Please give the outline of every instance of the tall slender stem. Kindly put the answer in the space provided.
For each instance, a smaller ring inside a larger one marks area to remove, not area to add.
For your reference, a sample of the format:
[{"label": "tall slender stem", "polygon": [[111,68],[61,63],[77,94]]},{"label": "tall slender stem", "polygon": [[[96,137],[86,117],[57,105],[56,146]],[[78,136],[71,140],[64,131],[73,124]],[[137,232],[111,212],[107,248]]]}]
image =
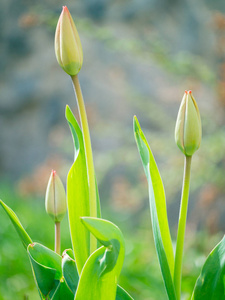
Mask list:
[{"label": "tall slender stem", "polygon": [[60,234],[60,222],[55,222],[55,252],[60,255],[61,249]]},{"label": "tall slender stem", "polygon": [[174,276],[174,281],[175,291],[176,289],[177,300],[180,300],[181,294],[181,281],[182,273],[181,275],[182,270],[183,250],[185,233],[188,205],[188,201],[190,184],[190,180],[191,160],[192,156],[185,156],[183,184],[180,209],[178,228],[177,240],[176,249],[175,259]]},{"label": "tall slender stem", "polygon": [[[95,176],[93,159],[91,143],[89,130],[86,112],[83,98],[82,93],[79,82],[78,76],[76,74],[75,76],[71,76],[73,83],[77,101],[78,107],[81,123],[83,134],[85,152],[86,156],[86,160],[88,177],[89,188],[90,206],[90,216],[93,217],[97,217],[97,206],[96,193]],[[91,235],[90,240],[90,249],[91,253],[96,250],[97,246],[97,242],[95,237]]]}]

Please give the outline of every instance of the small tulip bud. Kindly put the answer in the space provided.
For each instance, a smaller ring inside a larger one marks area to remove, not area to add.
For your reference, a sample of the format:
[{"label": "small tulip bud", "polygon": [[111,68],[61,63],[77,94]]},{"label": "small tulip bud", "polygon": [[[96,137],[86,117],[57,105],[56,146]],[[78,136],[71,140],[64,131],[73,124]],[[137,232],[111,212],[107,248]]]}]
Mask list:
[{"label": "small tulip bud", "polygon": [[66,199],[66,195],[64,187],[61,180],[54,170],[53,170],[50,176],[46,190],[45,203],[46,212],[52,217],[55,222],[61,222],[66,213],[67,209]]},{"label": "small tulip bud", "polygon": [[63,6],[62,12],[59,18],[55,34],[55,51],[57,60],[59,64],[63,69],[67,73],[72,76],[77,75],[82,67],[83,60],[83,56],[82,47],[78,33],[73,20],[69,11],[67,7]]},{"label": "small tulip bud", "polygon": [[176,123],[175,130],[175,140],[178,146],[183,153],[187,156],[192,156],[196,150],[200,147],[202,131],[200,115],[198,107],[196,102],[193,96],[191,91],[185,91],[179,110]]}]

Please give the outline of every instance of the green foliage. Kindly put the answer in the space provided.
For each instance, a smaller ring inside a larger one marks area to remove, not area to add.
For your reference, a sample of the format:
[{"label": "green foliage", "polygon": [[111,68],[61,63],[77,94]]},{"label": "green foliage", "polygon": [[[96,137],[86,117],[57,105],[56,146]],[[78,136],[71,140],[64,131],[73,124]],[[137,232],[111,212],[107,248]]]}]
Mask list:
[{"label": "green foliage", "polygon": [[133,299],[123,288],[118,285],[117,286],[116,300],[131,300]]},{"label": "green foliage", "polygon": [[151,216],[153,232],[157,254],[158,256],[161,269],[165,285],[169,299],[176,299],[176,296],[172,277],[174,268],[174,257],[171,238],[169,228],[167,216],[165,196],[164,190],[161,178],[158,169],[151,151],[149,146],[143,133],[136,117],[134,119],[134,131],[137,144],[138,148],[142,161],[149,186],[149,196]]},{"label": "green foliage", "polygon": [[[68,175],[68,205],[70,225],[70,231],[75,255],[74,259],[72,250],[66,250],[63,254],[63,258],[52,250],[38,243],[33,243],[24,229],[14,212],[6,205],[1,201],[0,203],[7,213],[18,233],[24,245],[27,249],[31,264],[34,277],[41,299],[61,300],[64,299],[85,299],[93,300],[97,299],[104,300],[107,294],[107,299],[133,299],[121,287],[117,287],[117,283],[122,267],[125,253],[124,240],[121,232],[118,227],[108,221],[89,217],[89,198],[86,161],[83,139],[83,135],[69,107],[66,107],[66,115],[71,131],[74,142],[75,154],[75,160]],[[102,246],[89,256],[90,252],[90,235],[89,231],[94,235]],[[100,216],[100,205],[98,191],[97,194],[97,215]],[[79,275],[79,267],[80,269],[80,278]],[[91,287],[87,290],[87,286]]]},{"label": "green foliage", "polygon": [[63,299],[73,300],[74,296],[65,281],[62,274],[62,260],[61,256],[44,246],[38,243],[34,243],[29,245],[27,249],[31,264],[36,284],[40,295],[42,299],[56,300]]},{"label": "green foliage", "polygon": [[[85,152],[84,146],[83,135],[81,130],[69,106],[66,106],[66,118],[68,122],[71,132],[73,138],[74,146],[74,162],[68,174],[67,181],[67,195],[68,211],[70,226],[70,230],[74,253],[78,272],[80,273],[87,259],[90,254],[90,234],[86,228],[81,224],[81,217],[86,216],[90,216],[90,208],[88,186],[87,172]],[[100,201],[99,198],[97,183],[96,184],[97,212],[97,216],[101,217]]]},{"label": "green foliage", "polygon": [[68,249],[64,251],[62,257],[62,265],[63,277],[64,277],[67,284],[73,294],[75,294],[77,287],[79,279],[79,276],[77,270],[73,252],[71,249]]},{"label": "green foliage", "polygon": [[[29,296],[29,300],[36,300],[40,299],[35,284],[32,273],[32,271],[27,252],[20,241],[19,235],[16,234],[14,229],[6,214],[0,206],[0,300],[9,300],[16,299],[24,299],[25,295]],[[19,219],[26,231],[32,239],[35,238],[34,241],[41,243],[50,248],[51,248],[54,242],[54,227],[53,223],[45,212],[44,205],[44,199],[36,196],[21,195],[17,188],[6,182],[1,182],[0,187],[1,195],[2,199],[7,199],[7,205],[11,207],[16,212]],[[71,242],[68,230],[68,221],[66,217],[61,224],[61,240],[63,249],[71,247]]]},{"label": "green foliage", "polygon": [[12,222],[25,248],[31,243],[33,242],[23,227],[18,218],[11,208],[10,208],[1,200],[0,199],[0,203],[3,208]]},{"label": "green foliage", "polygon": [[219,244],[215,247],[209,255],[203,267],[200,275],[196,283],[192,297],[192,300],[213,300],[217,299],[224,300],[225,298],[224,290],[225,288],[225,280],[224,282],[225,274],[225,237],[223,237]]},{"label": "green foliage", "polygon": [[[117,281],[121,271],[125,254],[124,241],[122,234],[118,227],[106,220],[83,217],[82,223],[98,240],[104,246],[96,250],[89,258],[85,264],[80,279],[77,270],[72,250],[65,250],[62,257],[48,248],[38,243],[32,243],[28,244],[27,250],[30,260],[34,277],[41,299],[53,300],[68,299],[83,299],[92,300],[97,299],[104,300],[107,293],[107,299],[116,299],[121,300],[132,299],[127,292],[117,285]],[[1,201],[2,206],[7,208],[8,215],[15,223],[14,225],[22,241],[26,233],[14,212]],[[91,285],[87,292],[86,285]],[[20,234],[22,230],[23,235]]]},{"label": "green foliage", "polygon": [[76,262],[78,273],[80,274],[83,267],[86,261],[90,254],[90,234],[87,229],[83,226],[81,222],[80,217],[86,216],[90,216],[89,194],[88,190],[88,186],[87,171],[85,153],[82,133],[76,120],[71,111],[67,105],[66,110],[66,117],[73,137],[75,154],[74,162],[68,174],[67,181],[67,194],[68,212],[70,227],[71,238]]},{"label": "green foliage", "polygon": [[88,218],[82,218],[83,223],[88,230],[94,235],[103,246],[95,251],[88,259],[82,271],[75,298],[77,300],[87,299],[88,300],[96,300],[94,299],[104,300],[107,294],[107,299],[114,300],[116,296],[117,282],[123,263],[125,253],[124,242],[122,234],[118,227],[108,221],[102,219]]},{"label": "green foliage", "polygon": [[[88,125],[82,94],[77,76],[72,76],[81,120],[82,131],[69,107],[66,107],[66,116],[72,135],[75,153],[74,162],[69,172],[67,182],[67,189],[70,233],[73,250],[67,248],[60,257],[60,227],[56,225],[55,252],[39,243],[33,243],[31,239],[15,214],[7,205],[0,200],[1,205],[11,220],[28,254],[37,288],[41,299],[48,300],[61,300],[65,299],[72,300],[130,300],[134,299],[126,291],[117,284],[120,276],[125,255],[125,244],[123,236],[119,228],[111,222],[101,219],[100,203],[94,169]],[[180,300],[180,288],[184,238],[189,190],[190,164],[187,172],[185,172],[183,189],[185,197],[185,214],[181,213],[179,219],[182,223],[181,232],[178,225],[178,233],[176,255],[174,269],[174,256],[167,215],[165,194],[162,180],[151,150],[136,118],[134,118],[134,131],[137,144],[149,186],[149,197],[153,235],[164,283],[169,300]],[[191,300],[205,300],[225,299],[224,292],[225,282],[224,277],[225,237],[207,258],[197,282]],[[140,279],[142,285],[138,294],[141,300],[147,299],[143,286],[154,286],[154,282],[144,277],[154,278],[154,272],[146,265],[145,260],[138,273],[135,268],[137,261],[142,260],[141,251],[134,252],[137,258],[130,265],[133,269],[133,279]],[[113,42],[112,50],[120,49],[122,44],[125,49],[129,49],[137,54],[143,52],[146,43],[137,43],[133,40],[125,40],[115,43],[114,38],[103,28],[94,32],[96,37],[103,39],[109,46]],[[185,56],[186,67],[178,59],[169,63],[169,56],[158,43],[153,43],[152,47],[155,58],[172,71],[173,66],[179,74],[180,65],[182,65],[182,72],[192,75],[191,57],[189,64]],[[56,53],[59,63],[63,57],[68,54],[70,42],[68,36],[72,19],[67,8],[63,8],[70,20],[68,29],[56,31]],[[204,72],[197,75],[207,81],[211,75],[204,67]],[[68,42],[65,47],[58,47],[57,41],[61,43],[63,33]],[[123,282],[128,281],[132,288],[132,281],[128,275],[129,280],[123,278]],[[53,187],[52,200],[55,205],[55,191]],[[4,245],[4,252],[8,252],[9,247]],[[190,157],[193,151],[189,153],[183,152]],[[147,246],[146,257],[150,254]],[[64,22],[59,18],[59,26]],[[97,248],[96,239],[101,246]],[[5,264],[9,267],[7,258]],[[66,72],[71,75],[75,72]],[[9,290],[12,285],[8,284]],[[156,298],[160,298],[159,293]]]},{"label": "green foliage", "polygon": [[[90,217],[89,206],[89,198],[86,161],[83,139],[83,134],[69,107],[66,107],[66,116],[74,141],[75,159],[68,176],[68,198],[70,229],[74,250],[65,250],[62,257],[43,245],[32,241],[13,210],[0,200],[1,205],[11,220],[24,246],[27,250],[31,264],[34,277],[41,299],[54,300],[70,299],[81,300],[85,299],[90,300],[106,300],[130,300],[134,299],[126,291],[117,284],[121,271],[125,255],[125,249],[123,236],[119,228],[110,222],[99,218]],[[153,233],[156,249],[167,294],[170,300],[175,300],[179,299],[175,292],[173,279],[174,257],[167,215],[165,195],[162,180],[152,153],[146,139],[136,118],[134,118],[134,131],[137,144],[149,186],[149,198]],[[224,299],[224,273],[225,237],[210,254],[196,283],[192,298],[194,300],[209,299],[207,300]],[[90,233],[95,236],[102,246],[90,254]],[[98,189],[97,190],[97,197],[98,216],[101,217]],[[144,299],[144,290],[141,286],[142,299]],[[138,273],[135,273],[134,278],[138,278]],[[140,273],[144,274],[142,266]],[[150,271],[146,271],[146,278]]]}]

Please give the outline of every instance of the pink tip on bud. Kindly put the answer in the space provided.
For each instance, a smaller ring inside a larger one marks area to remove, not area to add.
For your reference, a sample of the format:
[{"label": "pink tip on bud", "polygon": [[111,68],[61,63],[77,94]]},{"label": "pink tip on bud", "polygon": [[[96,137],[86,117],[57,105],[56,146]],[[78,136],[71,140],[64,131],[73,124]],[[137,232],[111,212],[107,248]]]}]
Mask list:
[{"label": "pink tip on bud", "polygon": [[178,113],[175,129],[175,140],[178,146],[183,153],[187,156],[192,156],[199,147],[201,142],[201,138],[202,132],[200,115],[198,107],[190,89],[189,91],[185,91],[185,93],[182,99],[180,107]]},{"label": "pink tip on bud", "polygon": [[66,201],[66,195],[64,187],[62,182],[55,170],[52,170],[51,175],[49,179],[46,191],[45,200],[45,205],[46,211],[55,222],[61,222],[61,221],[66,213],[67,208]]},{"label": "pink tip on bud", "polygon": [[62,9],[63,7],[63,11],[68,13],[69,11],[67,7],[68,6],[63,6]]}]

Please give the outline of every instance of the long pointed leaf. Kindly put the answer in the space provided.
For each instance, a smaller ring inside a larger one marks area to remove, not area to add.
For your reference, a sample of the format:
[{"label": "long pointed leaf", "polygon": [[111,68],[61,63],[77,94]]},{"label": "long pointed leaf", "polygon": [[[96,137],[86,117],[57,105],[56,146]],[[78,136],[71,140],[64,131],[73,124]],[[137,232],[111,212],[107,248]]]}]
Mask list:
[{"label": "long pointed leaf", "polygon": [[219,242],[219,243],[212,251],[209,255],[203,267],[200,275],[197,280],[192,297],[192,300],[225,300],[225,237]]},{"label": "long pointed leaf", "polygon": [[68,174],[67,183],[67,192],[68,210],[70,229],[72,244],[74,252],[78,273],[80,274],[84,264],[88,258],[90,253],[90,234],[86,228],[82,224],[80,218],[81,217],[90,215],[89,196],[88,183],[86,163],[85,153],[82,133],[76,120],[73,114],[68,106],[66,108],[66,118],[68,122],[72,135],[74,143],[75,155],[74,162]]},{"label": "long pointed leaf", "polygon": [[103,246],[91,254],[83,268],[75,297],[75,300],[106,300],[115,300],[117,288],[117,282],[123,263],[125,253],[123,236],[119,228],[110,222],[102,219],[83,217],[82,221],[86,227],[98,240]]},{"label": "long pointed leaf", "polygon": [[135,137],[140,155],[141,157],[145,173],[148,181],[149,191],[149,197],[151,216],[152,225],[155,244],[158,257],[164,281],[169,299],[176,299],[176,296],[172,278],[174,267],[174,257],[171,238],[168,222],[166,206],[165,194],[163,184],[157,166],[150,148],[138,122],[137,118],[134,116],[134,129]]},{"label": "long pointed leaf", "polygon": [[[89,190],[88,183],[86,160],[84,147],[83,136],[82,132],[69,106],[66,106],[66,118],[68,122],[70,128],[74,143],[74,150],[75,154],[74,158],[74,162],[68,174],[67,181],[67,192],[68,210],[70,229],[72,242],[78,273],[80,273],[90,253],[90,234],[86,228],[81,224],[80,217],[86,216],[90,216]],[[99,217],[101,217],[101,212],[98,188],[96,182],[97,215]]]},{"label": "long pointed leaf", "polygon": [[29,244],[33,243],[31,239],[23,227],[14,211],[9,207],[1,200],[0,199],[0,203],[3,208],[7,214],[15,228],[26,250]]}]

